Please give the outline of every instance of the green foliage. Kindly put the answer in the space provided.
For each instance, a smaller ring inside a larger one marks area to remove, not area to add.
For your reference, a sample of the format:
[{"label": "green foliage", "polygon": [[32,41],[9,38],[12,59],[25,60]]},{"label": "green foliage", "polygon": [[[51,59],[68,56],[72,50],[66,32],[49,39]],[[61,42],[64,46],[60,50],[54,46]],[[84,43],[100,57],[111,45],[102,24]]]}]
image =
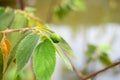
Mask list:
[{"label": "green foliage", "polygon": [[14,21],[10,28],[14,29],[25,28],[23,27],[28,27],[28,21],[26,17],[24,17],[26,16],[20,13],[16,13]]},{"label": "green foliage", "polygon": [[69,55],[75,57],[76,57],[74,54],[73,50],[72,49],[68,43],[61,37],[61,39],[59,43],[58,42],[58,46],[64,51],[62,52],[65,52]]},{"label": "green foliage", "polygon": [[[60,36],[49,28],[45,24],[41,23],[39,19],[31,14],[32,13],[28,11],[14,10],[9,8],[3,9],[5,8],[0,8],[0,31],[4,31],[8,31],[8,33],[6,32],[5,35],[0,34],[0,41],[2,44],[4,45],[2,46],[0,45],[2,51],[0,51],[0,71],[2,71],[3,71],[3,65],[5,65],[4,70],[5,68],[4,74],[8,69],[8,68],[13,61],[16,65],[16,67],[17,69],[12,76],[15,76],[14,79],[17,80],[21,80],[24,78],[21,78],[19,74],[28,62],[33,52],[34,58],[34,63],[33,65],[34,71],[38,80],[50,80],[55,68],[56,60],[56,52],[58,52],[59,56],[63,59],[66,64],[70,69],[72,68],[70,63],[66,56],[63,54],[71,55],[69,56],[74,56],[73,50],[72,49],[66,41]],[[12,45],[12,49],[10,49],[7,55],[4,53],[8,51],[8,44],[3,42],[3,43],[1,41],[4,37],[6,38],[9,43],[10,46],[10,44]],[[2,80],[3,74],[2,72],[0,74],[0,80]],[[8,56],[7,58],[3,58],[4,55]],[[41,39],[40,38],[44,37],[45,38]],[[38,42],[40,44],[37,46]],[[9,31],[6,29],[10,29]],[[9,32],[11,34],[8,34]],[[42,37],[40,37],[41,34]],[[13,77],[12,78],[9,79],[13,79]],[[28,30],[23,30],[26,29]],[[15,72],[17,73],[16,75]],[[35,48],[35,52],[34,50]]]},{"label": "green foliage", "polygon": [[14,80],[22,80],[21,75],[17,75],[16,79]]},{"label": "green foliage", "polygon": [[72,66],[68,59],[67,59],[65,55],[64,56],[62,50],[58,48],[58,47],[54,45],[58,54],[64,62],[69,69],[72,70]]},{"label": "green foliage", "polygon": [[55,13],[58,18],[58,19],[62,19],[72,11],[80,11],[78,10],[85,11],[86,10],[86,6],[83,0],[68,0],[68,1],[64,3],[64,0],[62,4],[55,9]]},{"label": "green foliage", "polygon": [[83,0],[70,0],[70,4],[71,8],[78,10],[77,9],[84,11],[86,8],[85,4]]},{"label": "green foliage", "polygon": [[27,35],[31,33],[32,32],[25,32],[24,35],[23,34],[13,47],[8,58],[7,65],[6,69],[7,69],[15,57],[16,53],[16,49],[18,48],[19,43],[21,43],[21,42]]},{"label": "green foliage", "polygon": [[[15,18],[11,26],[9,27],[12,29],[18,29],[28,27],[28,19],[25,17],[26,16],[20,13],[16,13]],[[12,33],[11,36],[11,41],[13,45],[14,45],[18,38],[20,38],[20,35],[24,35],[21,33]]]},{"label": "green foliage", "polygon": [[71,8],[67,5],[63,6],[59,6],[59,7],[55,9],[55,13],[56,15],[59,19],[63,19],[66,15],[68,15],[71,10]]},{"label": "green foliage", "polygon": [[103,53],[100,54],[99,59],[101,63],[105,66],[107,66],[111,64],[112,64],[112,62],[108,55],[108,54],[103,52]]},{"label": "green foliage", "polygon": [[55,66],[56,62],[56,58],[55,49],[53,45],[49,39],[45,39],[43,42],[38,45],[35,51],[34,60],[34,65],[33,66],[35,74],[36,74],[37,80],[50,80],[50,78],[52,74],[54,71]]},{"label": "green foliage", "polygon": [[91,58],[95,53],[97,47],[95,45],[89,44],[88,44],[88,49],[85,54],[86,54],[87,57]]},{"label": "green foliage", "polygon": [[103,63],[103,66],[107,66],[111,64],[112,62],[109,56],[108,57],[108,52],[112,51],[111,50],[110,46],[106,45],[101,45],[97,46],[90,44],[88,44],[88,50],[86,52],[86,56],[87,56],[89,61],[92,60],[99,60],[102,65]]},{"label": "green foliage", "polygon": [[4,79],[3,78],[3,55],[0,47],[0,80]]},{"label": "green foliage", "polygon": [[4,30],[9,28],[14,18],[14,11],[10,9],[6,10],[1,16],[0,14],[0,31]]},{"label": "green foliage", "polygon": [[33,51],[35,48],[37,44],[39,39],[39,35],[32,33],[28,35],[20,42],[16,51],[16,58],[17,70],[18,72],[21,71],[21,70],[25,65],[28,61],[33,52]]}]

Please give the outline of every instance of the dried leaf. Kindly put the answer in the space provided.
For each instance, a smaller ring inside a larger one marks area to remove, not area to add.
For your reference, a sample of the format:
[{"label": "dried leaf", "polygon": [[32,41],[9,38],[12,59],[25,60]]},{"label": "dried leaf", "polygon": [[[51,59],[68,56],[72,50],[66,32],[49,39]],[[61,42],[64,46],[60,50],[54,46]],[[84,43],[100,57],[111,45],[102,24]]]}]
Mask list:
[{"label": "dried leaf", "polygon": [[1,48],[5,59],[7,59],[11,49],[11,44],[7,38],[3,38],[1,42],[0,41],[0,46]]}]

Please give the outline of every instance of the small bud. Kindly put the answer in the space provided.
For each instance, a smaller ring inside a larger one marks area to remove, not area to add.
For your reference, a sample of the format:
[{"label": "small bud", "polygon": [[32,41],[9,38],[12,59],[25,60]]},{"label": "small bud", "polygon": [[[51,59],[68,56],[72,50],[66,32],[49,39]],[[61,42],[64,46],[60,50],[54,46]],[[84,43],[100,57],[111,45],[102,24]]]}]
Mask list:
[{"label": "small bud", "polygon": [[50,37],[54,43],[59,43],[61,39],[61,38],[57,33],[53,33]]}]

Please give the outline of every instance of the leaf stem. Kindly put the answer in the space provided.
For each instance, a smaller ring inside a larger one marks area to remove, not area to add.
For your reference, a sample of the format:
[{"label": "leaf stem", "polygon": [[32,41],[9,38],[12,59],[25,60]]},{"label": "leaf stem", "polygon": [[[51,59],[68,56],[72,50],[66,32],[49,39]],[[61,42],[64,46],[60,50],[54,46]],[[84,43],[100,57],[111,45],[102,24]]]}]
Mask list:
[{"label": "leaf stem", "polygon": [[2,31],[0,31],[0,34],[8,33],[17,32],[21,32],[19,31],[24,32],[31,30],[35,30],[35,28],[23,28],[21,29],[9,29]]}]

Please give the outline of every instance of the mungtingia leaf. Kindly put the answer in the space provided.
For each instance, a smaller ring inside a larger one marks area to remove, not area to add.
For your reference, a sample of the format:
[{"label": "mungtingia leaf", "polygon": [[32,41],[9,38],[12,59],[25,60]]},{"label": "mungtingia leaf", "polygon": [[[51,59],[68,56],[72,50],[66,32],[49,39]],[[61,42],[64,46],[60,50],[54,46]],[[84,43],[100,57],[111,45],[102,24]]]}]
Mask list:
[{"label": "mungtingia leaf", "polygon": [[50,80],[51,77],[53,72],[54,72],[54,70],[56,62],[56,58],[55,49],[52,43],[49,39],[45,39],[42,43],[39,44],[35,50],[34,61],[33,67],[34,69],[35,74],[37,78],[37,80]]},{"label": "mungtingia leaf", "polygon": [[96,46],[92,44],[88,44],[88,49],[85,53],[88,58],[92,58],[95,53],[95,52],[97,48]]},{"label": "mungtingia leaf", "polygon": [[16,51],[16,60],[17,68],[17,72],[21,71],[21,70],[25,65],[28,61],[34,50],[34,48],[35,48],[37,44],[39,39],[39,35],[34,33],[32,33],[28,35],[20,42]]},{"label": "mungtingia leaf", "polygon": [[70,62],[65,55],[62,54],[62,50],[60,50],[56,45],[55,47],[57,52],[60,57],[65,63],[68,68],[68,69],[72,70],[72,66]]},{"label": "mungtingia leaf", "polygon": [[14,29],[25,28],[23,27],[28,27],[28,21],[26,17],[25,16],[25,15],[18,13],[15,15],[15,18],[10,28]]},{"label": "mungtingia leaf", "polygon": [[13,10],[9,10],[5,12],[1,15],[0,16],[0,31],[4,30],[10,27],[11,24],[14,18],[14,11]]},{"label": "mungtingia leaf", "polygon": [[16,40],[16,43],[11,50],[9,56],[8,57],[7,66],[5,70],[7,69],[15,57],[16,51],[16,50],[18,47],[18,46],[25,37],[31,33],[31,31],[27,32],[23,33],[23,34],[17,42]]},{"label": "mungtingia leaf", "polygon": [[68,43],[61,37],[61,39],[59,43],[58,42],[58,46],[68,54],[76,58],[76,55],[75,57],[74,52]]}]

